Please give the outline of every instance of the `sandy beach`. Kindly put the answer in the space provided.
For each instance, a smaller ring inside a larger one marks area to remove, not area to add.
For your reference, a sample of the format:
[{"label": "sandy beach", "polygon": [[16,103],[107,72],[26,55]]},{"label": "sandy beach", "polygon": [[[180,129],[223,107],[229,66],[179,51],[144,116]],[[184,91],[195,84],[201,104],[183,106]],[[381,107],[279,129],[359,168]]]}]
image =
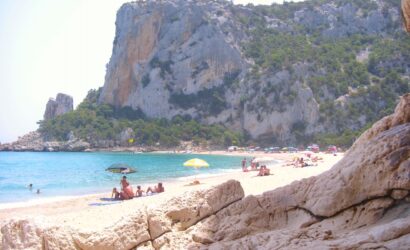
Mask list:
[{"label": "sandy beach", "polygon": [[[314,155],[324,159],[317,162],[317,166],[311,166],[303,168],[295,168],[291,166],[284,166],[286,162],[291,160],[296,157],[305,157],[304,153],[295,153],[265,154],[261,152],[250,153],[244,152],[234,152],[216,151],[211,154],[219,154],[240,156],[253,157],[271,157],[272,159],[279,160],[280,164],[268,165],[271,175],[262,177],[258,176],[256,171],[244,172],[239,169],[235,172],[199,179],[202,184],[196,185],[190,185],[193,179],[181,180],[164,184],[166,192],[149,196],[145,196],[125,201],[117,201],[113,202],[101,200],[101,198],[106,198],[110,197],[111,188],[107,186],[107,193],[94,195],[89,195],[69,198],[65,200],[41,203],[17,207],[9,207],[0,209],[0,225],[12,218],[32,218],[41,219],[62,225],[66,225],[83,230],[103,228],[112,224],[136,210],[152,206],[157,206],[167,200],[189,191],[208,188],[232,179],[240,181],[246,195],[257,195],[262,193],[291,183],[294,181],[320,174],[328,170],[343,157],[343,153],[339,153],[335,156],[330,154],[319,153]],[[137,183],[131,183],[135,191]],[[202,152],[207,155],[210,152]]]}]

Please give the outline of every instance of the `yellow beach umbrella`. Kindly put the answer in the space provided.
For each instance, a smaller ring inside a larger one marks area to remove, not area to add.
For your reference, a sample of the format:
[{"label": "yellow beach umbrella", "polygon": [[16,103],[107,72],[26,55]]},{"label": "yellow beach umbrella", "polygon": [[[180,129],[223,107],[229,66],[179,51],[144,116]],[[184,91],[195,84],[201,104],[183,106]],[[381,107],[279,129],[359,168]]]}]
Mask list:
[{"label": "yellow beach umbrella", "polygon": [[[201,159],[196,158],[189,160],[185,162],[184,162],[183,166],[188,167],[192,167],[196,169],[203,167],[209,167],[209,164],[205,161]],[[191,184],[199,184],[201,183],[197,180],[196,180]]]},{"label": "yellow beach umbrella", "polygon": [[201,159],[195,158],[193,159],[191,159],[185,162],[184,162],[183,166],[188,167],[200,168],[203,167],[209,167],[209,164],[205,161]]}]

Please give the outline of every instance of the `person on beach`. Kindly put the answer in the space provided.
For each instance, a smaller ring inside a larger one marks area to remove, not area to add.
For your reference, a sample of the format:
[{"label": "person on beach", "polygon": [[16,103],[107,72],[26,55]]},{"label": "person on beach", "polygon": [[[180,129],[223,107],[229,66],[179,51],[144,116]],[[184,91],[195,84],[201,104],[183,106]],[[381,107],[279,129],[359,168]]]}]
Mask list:
[{"label": "person on beach", "polygon": [[114,187],[112,191],[111,199],[112,198],[117,199],[115,200],[121,199],[121,198],[120,192],[118,192],[117,188]]},{"label": "person on beach", "polygon": [[265,166],[267,165],[262,165],[259,170],[259,172],[257,176],[266,176],[270,175],[270,169]]},{"label": "person on beach", "polygon": [[124,175],[120,183],[122,188],[122,190],[126,188],[128,185],[129,187],[129,182],[127,181],[127,177],[125,176]]},{"label": "person on beach", "polygon": [[135,197],[141,197],[144,191],[140,188],[142,187],[138,185],[137,188],[135,195]]},{"label": "person on beach", "polygon": [[32,191],[33,186],[34,185],[30,183],[28,186],[29,190]]},{"label": "person on beach", "polygon": [[40,188],[39,190],[38,188],[36,193],[39,194],[40,194]]},{"label": "person on beach", "polygon": [[131,199],[134,197],[134,193],[132,188],[128,181],[126,176],[123,176],[123,177],[120,183],[121,185],[121,192],[117,192],[119,191],[115,188],[113,188],[113,195],[114,193],[117,197],[117,193],[119,195],[119,199],[124,200]]},{"label": "person on beach", "polygon": [[[131,199],[134,197],[128,192],[123,191],[119,192],[115,186],[112,191],[111,198],[114,198],[116,200],[126,200]],[[133,193],[132,194],[133,196]]]},{"label": "person on beach", "polygon": [[247,163],[246,165],[247,161],[245,157],[242,161],[242,168],[243,172],[248,172],[247,165],[246,167]]},{"label": "person on beach", "polygon": [[306,164],[305,162],[303,158],[304,157],[301,157],[299,162],[299,166],[302,168],[308,166],[307,162]]},{"label": "person on beach", "polygon": [[148,187],[147,191],[146,192],[147,195],[149,192],[154,193],[160,193],[165,191],[163,186],[161,182],[159,183],[158,184],[158,185],[153,188],[152,187]]}]

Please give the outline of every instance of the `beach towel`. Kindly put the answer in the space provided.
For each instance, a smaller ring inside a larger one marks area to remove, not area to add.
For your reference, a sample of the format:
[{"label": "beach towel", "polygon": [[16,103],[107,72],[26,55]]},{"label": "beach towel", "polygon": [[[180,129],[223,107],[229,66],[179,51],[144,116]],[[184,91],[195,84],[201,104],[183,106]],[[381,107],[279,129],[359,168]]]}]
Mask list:
[{"label": "beach towel", "polygon": [[102,202],[89,203],[88,205],[91,206],[104,206],[109,205],[118,204],[122,202],[121,200],[117,200],[113,198],[100,198],[100,199]]}]

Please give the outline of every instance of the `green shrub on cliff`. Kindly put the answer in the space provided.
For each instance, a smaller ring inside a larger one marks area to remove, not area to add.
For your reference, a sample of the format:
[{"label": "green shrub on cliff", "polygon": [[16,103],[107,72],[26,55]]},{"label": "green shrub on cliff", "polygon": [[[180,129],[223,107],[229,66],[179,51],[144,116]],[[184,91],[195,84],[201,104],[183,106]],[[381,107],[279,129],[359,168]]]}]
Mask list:
[{"label": "green shrub on cliff", "polygon": [[[410,82],[408,76],[408,72],[410,57],[410,37],[397,30],[399,24],[392,19],[385,21],[389,23],[383,31],[385,35],[375,34],[357,31],[351,34],[325,35],[321,26],[302,23],[294,24],[287,22],[295,17],[295,12],[300,10],[315,11],[313,7],[320,3],[336,3],[337,6],[346,5],[360,10],[360,15],[364,16],[378,9],[377,4],[371,0],[349,1],[314,0],[297,3],[288,3],[283,5],[259,6],[254,8],[261,20],[262,24],[248,25],[247,30],[250,39],[242,44],[246,56],[253,60],[258,71],[250,71],[250,78],[256,79],[261,72],[275,74],[281,71],[288,71],[291,80],[284,81],[282,86],[293,86],[297,79],[311,89],[320,109],[320,118],[319,122],[324,123],[333,129],[334,134],[326,134],[316,135],[318,140],[325,141],[329,138],[336,141],[335,137],[339,137],[343,145],[350,144],[355,136],[354,131],[361,131],[366,126],[391,113],[397,102],[399,96],[410,91]],[[285,99],[292,99],[291,94],[278,90],[267,84],[263,92],[268,95],[276,91],[282,95],[274,95],[274,101],[269,104],[271,110],[282,111],[283,104]],[[268,23],[269,17],[272,21],[277,18],[284,20],[289,24],[289,29],[271,28]],[[263,99],[259,100],[251,100],[247,99],[248,110],[254,110],[263,109],[266,105]],[[400,1],[394,0],[387,2],[385,8],[398,6]],[[293,135],[299,141],[305,140],[303,133],[297,131]]]},{"label": "green shrub on cliff", "polygon": [[236,145],[242,145],[244,142],[244,137],[239,133],[235,133],[220,125],[203,125],[189,117],[176,116],[172,120],[160,119],[147,119],[140,110],[134,110],[129,107],[118,109],[106,104],[97,104],[99,90],[91,90],[83,102],[73,111],[57,117],[53,119],[39,122],[39,132],[49,140],[57,140],[64,141],[68,139],[67,136],[72,131],[75,136],[90,142],[101,140],[118,140],[119,135],[125,128],[132,128],[134,132],[133,137],[137,145],[157,145],[158,143],[162,146],[171,147],[179,145],[181,141],[192,141],[199,145],[203,145],[208,144],[221,146]]}]

